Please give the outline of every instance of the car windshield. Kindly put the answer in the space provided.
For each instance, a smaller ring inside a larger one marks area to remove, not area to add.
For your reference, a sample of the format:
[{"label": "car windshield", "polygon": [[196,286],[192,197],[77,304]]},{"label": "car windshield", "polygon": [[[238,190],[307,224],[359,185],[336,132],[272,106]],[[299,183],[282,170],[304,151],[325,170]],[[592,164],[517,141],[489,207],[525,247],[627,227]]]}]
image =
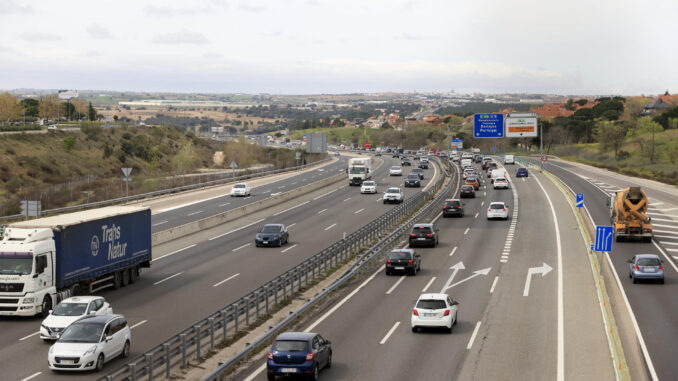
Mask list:
[{"label": "car windshield", "polygon": [[264,226],[261,230],[260,232],[263,233],[277,233],[280,231],[280,227],[276,226]]},{"label": "car windshield", "polygon": [[59,303],[55,308],[52,314],[56,316],[79,316],[84,315],[88,304],[86,303]]},{"label": "car windshield", "polygon": [[352,174],[361,174],[365,173],[366,168],[364,167],[351,167],[349,172]]},{"label": "car windshield", "polygon": [[661,264],[659,260],[655,258],[641,258],[639,259],[638,259],[636,264],[640,266],[660,266],[660,264]]},{"label": "car windshield", "polygon": [[363,186],[375,186],[375,182],[369,181],[365,181],[364,183],[363,181]]},{"label": "car windshield", "polygon": [[388,193],[398,193],[398,194],[400,193],[400,189],[398,188],[390,188],[385,192]]},{"label": "car windshield", "polygon": [[419,173],[423,171],[419,168],[413,168],[412,171],[414,173]]},{"label": "car windshield", "polygon": [[412,231],[413,233],[426,234],[430,233],[432,232],[430,227],[424,226],[417,226],[419,227],[414,227]]},{"label": "car windshield", "polygon": [[81,323],[74,323],[67,328],[59,340],[59,342],[72,343],[98,343],[100,339],[103,328],[103,324]]},{"label": "car windshield", "polygon": [[504,209],[504,205],[500,204],[493,204],[489,207],[492,209]]},{"label": "car windshield", "polygon": [[455,206],[460,206],[460,202],[458,201],[447,201],[445,205],[448,206],[452,206],[457,207]]},{"label": "car windshield", "polygon": [[246,185],[244,184],[238,184],[234,185],[234,188],[246,188]]},{"label": "car windshield", "polygon": [[27,275],[32,272],[33,258],[33,254],[29,252],[0,252],[0,274],[10,274]]},{"label": "car windshield", "polygon": [[391,167],[391,170],[400,170],[400,167],[394,166],[395,167]]},{"label": "car windshield", "polygon": [[394,251],[389,254],[389,259],[393,259],[391,260],[398,259],[408,259],[406,260],[412,259],[412,257],[411,253],[403,251]]},{"label": "car windshield", "polygon": [[416,308],[425,309],[445,309],[447,306],[445,301],[444,300],[436,299],[420,299],[417,304]]},{"label": "car windshield", "polygon": [[308,345],[307,341],[295,340],[278,340],[274,343],[273,350],[281,352],[302,352],[307,351]]}]

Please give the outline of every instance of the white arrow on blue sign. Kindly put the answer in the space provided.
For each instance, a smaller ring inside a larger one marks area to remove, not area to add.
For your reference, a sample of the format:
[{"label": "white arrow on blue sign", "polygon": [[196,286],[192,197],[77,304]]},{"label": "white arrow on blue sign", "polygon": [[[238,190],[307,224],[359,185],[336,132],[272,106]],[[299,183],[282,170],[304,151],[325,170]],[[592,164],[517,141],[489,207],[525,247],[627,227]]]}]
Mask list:
[{"label": "white arrow on blue sign", "polygon": [[596,233],[594,247],[594,251],[598,251],[609,252],[612,250],[613,232],[613,226],[596,226]]},{"label": "white arrow on blue sign", "polygon": [[576,207],[580,208],[583,207],[584,203],[584,195],[585,194],[580,193],[576,194]]}]

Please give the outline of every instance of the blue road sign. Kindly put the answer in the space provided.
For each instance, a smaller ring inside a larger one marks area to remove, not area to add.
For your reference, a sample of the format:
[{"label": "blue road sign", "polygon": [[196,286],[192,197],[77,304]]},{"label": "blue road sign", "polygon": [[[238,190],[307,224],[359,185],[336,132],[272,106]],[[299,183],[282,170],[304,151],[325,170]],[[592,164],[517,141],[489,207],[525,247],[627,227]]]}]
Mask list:
[{"label": "blue road sign", "polygon": [[585,194],[580,193],[576,194],[576,207],[580,208],[583,207],[584,203],[584,195]]},{"label": "blue road sign", "polygon": [[594,251],[600,251],[609,252],[612,250],[613,232],[613,226],[596,226],[596,233],[594,247]]},{"label": "blue road sign", "polygon": [[504,115],[500,113],[490,113],[488,114],[474,114],[474,138],[504,138]]},{"label": "blue road sign", "polygon": [[496,151],[496,146],[493,146],[492,149],[494,151]]}]

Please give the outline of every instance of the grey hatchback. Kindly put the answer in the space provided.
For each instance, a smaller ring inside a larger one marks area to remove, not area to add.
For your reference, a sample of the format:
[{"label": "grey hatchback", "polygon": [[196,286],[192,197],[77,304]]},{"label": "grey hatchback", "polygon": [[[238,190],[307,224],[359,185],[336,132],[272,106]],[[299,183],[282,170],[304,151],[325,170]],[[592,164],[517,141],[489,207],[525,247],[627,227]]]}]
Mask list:
[{"label": "grey hatchback", "polygon": [[658,280],[660,284],[664,284],[664,275],[663,262],[656,254],[637,254],[631,259],[627,261],[629,264],[629,276],[635,284],[640,280]]}]

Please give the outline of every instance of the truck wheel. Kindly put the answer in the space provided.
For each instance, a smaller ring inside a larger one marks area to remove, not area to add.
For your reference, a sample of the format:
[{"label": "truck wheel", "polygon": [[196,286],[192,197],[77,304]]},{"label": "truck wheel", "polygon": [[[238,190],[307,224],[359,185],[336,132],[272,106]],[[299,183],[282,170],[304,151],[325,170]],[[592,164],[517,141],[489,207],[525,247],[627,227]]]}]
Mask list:
[{"label": "truck wheel", "polygon": [[42,318],[46,318],[49,314],[49,312],[52,308],[52,301],[50,296],[46,295],[43,300],[42,303],[42,309],[41,314],[40,314]]},{"label": "truck wheel", "polygon": [[70,296],[77,296],[81,295],[81,290],[80,285],[76,283],[77,284],[72,285],[70,289]]},{"label": "truck wheel", "polygon": [[137,280],[139,276],[139,268],[136,266],[135,266],[130,269],[130,283],[135,283]]},{"label": "truck wheel", "polygon": [[118,271],[114,273],[113,280],[113,288],[116,289],[120,288],[121,286],[121,272]]},{"label": "truck wheel", "polygon": [[123,287],[127,286],[130,282],[130,269],[125,269],[121,271],[121,283],[122,287]]}]

